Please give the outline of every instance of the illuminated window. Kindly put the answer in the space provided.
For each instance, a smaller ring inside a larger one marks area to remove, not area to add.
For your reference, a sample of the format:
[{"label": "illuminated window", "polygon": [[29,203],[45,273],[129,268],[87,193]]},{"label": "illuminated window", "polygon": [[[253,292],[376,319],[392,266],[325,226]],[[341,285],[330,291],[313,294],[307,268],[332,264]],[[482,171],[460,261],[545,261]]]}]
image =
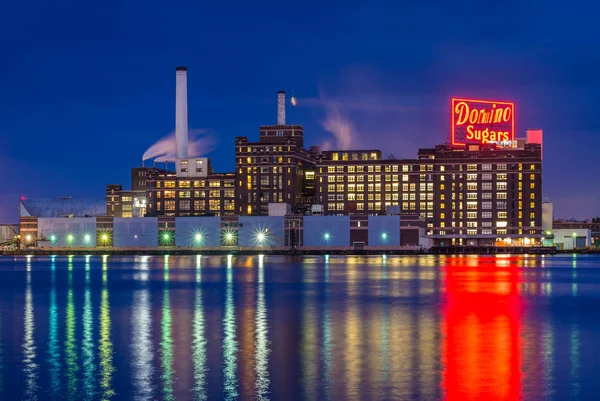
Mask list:
[{"label": "illuminated window", "polygon": [[175,188],[175,181],[165,181],[164,184],[164,188]]},{"label": "illuminated window", "polygon": [[357,172],[364,172],[364,166],[357,166],[356,169]]},{"label": "illuminated window", "polygon": [[331,184],[329,185],[328,186],[328,192],[335,192],[335,184]]},{"label": "illuminated window", "polygon": [[478,207],[478,203],[476,202],[470,201],[472,202],[467,202],[467,209],[472,210],[476,210]]},{"label": "illuminated window", "polygon": [[498,192],[496,195],[498,200],[499,199],[505,199],[503,200],[507,199],[507,193],[505,192]]},{"label": "illuminated window", "polygon": [[336,186],[336,191],[339,192],[344,192],[344,186],[343,184],[339,184],[337,185]]},{"label": "illuminated window", "polygon": [[535,219],[535,212],[531,212],[530,215],[530,219]]},{"label": "illuminated window", "polygon": [[531,181],[535,180],[535,174],[530,174],[530,179]]},{"label": "illuminated window", "polygon": [[530,170],[533,171],[535,170],[535,164],[531,164],[530,166]]},{"label": "illuminated window", "polygon": [[478,186],[477,183],[478,182],[468,182],[467,185],[467,190],[470,191],[477,191]]},{"label": "illuminated window", "polygon": [[535,183],[531,182],[533,183],[530,183],[530,189],[535,189]]},{"label": "illuminated window", "polygon": [[477,219],[478,212],[467,212],[467,219]]},{"label": "illuminated window", "polygon": [[503,228],[507,227],[507,222],[505,221],[497,221],[496,223],[496,227],[499,228]]},{"label": "illuminated window", "polygon": [[497,209],[501,210],[505,210],[507,207],[507,202],[505,201],[497,201]]},{"label": "illuminated window", "polygon": [[467,171],[476,171],[477,169],[477,165],[475,164],[468,164],[467,167]]},{"label": "illuminated window", "polygon": [[189,191],[179,191],[179,198],[190,198],[191,196],[191,192]]},{"label": "illuminated window", "polygon": [[344,180],[344,176],[343,175],[340,175],[336,176],[336,182],[342,182],[343,184]]},{"label": "illuminated window", "polygon": [[374,166],[370,165],[367,167],[367,171],[371,173],[374,171]]},{"label": "illuminated window", "polygon": [[339,156],[338,153],[332,153],[332,160],[337,161],[339,160]]},{"label": "illuminated window", "polygon": [[477,179],[477,174],[467,174],[467,180],[470,181],[476,181]]},{"label": "illuminated window", "polygon": [[445,190],[445,184],[440,184],[440,189],[441,191]]},{"label": "illuminated window", "polygon": [[189,181],[180,181],[179,183],[179,187],[182,188],[190,188],[191,186],[191,182]]},{"label": "illuminated window", "polygon": [[414,183],[410,183],[409,186],[410,189],[409,189],[411,192],[416,190],[416,184]]},{"label": "illuminated window", "polygon": [[522,164],[518,164],[518,169],[520,172],[523,168],[523,165]]},{"label": "illuminated window", "polygon": [[360,202],[355,206],[357,206],[357,210],[361,210],[360,211],[364,210],[364,203]]},{"label": "illuminated window", "polygon": [[506,219],[507,217],[507,212],[503,211],[501,211],[497,213],[498,218],[501,219]]},{"label": "illuminated window", "polygon": [[169,211],[174,211],[175,209],[175,200],[165,200],[164,203],[164,210]]},{"label": "illuminated window", "polygon": [[505,182],[497,182],[496,185],[496,189],[499,191],[506,191],[507,189],[507,183]]},{"label": "illuminated window", "polygon": [[507,179],[507,174],[505,173],[501,173],[497,174],[497,180],[500,181],[506,181]]},{"label": "illuminated window", "polygon": [[164,198],[175,198],[175,191],[164,191]]}]

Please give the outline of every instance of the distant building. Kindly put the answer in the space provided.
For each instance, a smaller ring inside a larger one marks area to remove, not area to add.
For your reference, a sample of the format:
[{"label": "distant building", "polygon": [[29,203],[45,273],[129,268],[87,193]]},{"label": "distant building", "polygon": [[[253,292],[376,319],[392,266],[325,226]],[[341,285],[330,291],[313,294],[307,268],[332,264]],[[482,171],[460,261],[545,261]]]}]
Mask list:
[{"label": "distant building", "polygon": [[314,195],[314,158],[310,151],[304,148],[303,126],[297,125],[289,125],[285,123],[285,93],[281,90],[278,94],[278,125],[260,126],[259,142],[250,142],[247,137],[240,136],[235,138],[236,184],[236,214],[241,215],[268,215],[268,204],[281,202],[291,204],[294,211],[309,206]]},{"label": "distant building", "polygon": [[235,214],[235,173],[213,173],[209,158],[191,158],[189,159],[181,159],[177,161],[178,168],[176,173],[168,173],[156,176],[147,181],[146,195],[147,201],[147,207],[146,211],[148,216],[197,216],[210,215],[219,216]]},{"label": "distant building", "polygon": [[472,145],[467,148],[456,149],[448,145],[439,145],[432,149],[419,149],[418,159],[384,159],[380,150],[338,151],[325,151],[318,156],[316,164],[316,203],[324,205],[324,214],[331,215],[360,214],[384,214],[387,206],[398,206],[401,214],[417,214],[425,219],[428,234],[438,246],[458,245],[481,246],[494,245],[498,242],[529,244],[540,241],[542,236],[542,182],[541,145],[521,143],[521,147],[499,148],[492,145]]},{"label": "distant building", "polygon": [[136,167],[131,170],[131,190],[124,190],[121,184],[108,184],[106,190],[106,216],[127,218],[138,217],[143,217],[146,215],[147,203],[147,197],[146,190],[148,181],[155,179],[161,174],[165,174],[165,171],[154,167]]}]

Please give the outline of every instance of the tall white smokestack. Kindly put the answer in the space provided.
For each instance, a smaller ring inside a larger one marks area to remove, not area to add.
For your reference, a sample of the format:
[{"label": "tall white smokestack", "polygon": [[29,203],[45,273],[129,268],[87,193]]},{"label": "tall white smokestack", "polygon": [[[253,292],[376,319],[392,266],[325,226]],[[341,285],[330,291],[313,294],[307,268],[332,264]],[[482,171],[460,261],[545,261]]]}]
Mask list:
[{"label": "tall white smokestack", "polygon": [[278,90],[278,106],[277,121],[277,125],[285,125],[285,91],[280,90],[279,92]]},{"label": "tall white smokestack", "polygon": [[178,159],[184,159],[188,157],[188,118],[187,95],[187,67],[176,67],[176,153]]}]

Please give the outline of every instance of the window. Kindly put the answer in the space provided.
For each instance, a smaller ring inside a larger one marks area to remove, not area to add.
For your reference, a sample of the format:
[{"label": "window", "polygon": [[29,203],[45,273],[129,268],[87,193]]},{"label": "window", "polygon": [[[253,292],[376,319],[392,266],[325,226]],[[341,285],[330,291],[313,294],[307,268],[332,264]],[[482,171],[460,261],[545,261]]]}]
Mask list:
[{"label": "window", "polygon": [[488,180],[488,181],[492,179],[492,174],[490,173],[486,173],[481,175],[482,176],[482,180]]},{"label": "window", "polygon": [[467,209],[472,210],[476,210],[478,207],[477,202],[476,202],[470,201],[472,202],[467,202]]},{"label": "window", "polygon": [[191,186],[191,182],[189,181],[180,181],[179,183],[179,187],[182,188],[190,188]]},{"label": "window", "polygon": [[530,189],[535,189],[535,183],[531,182],[533,183],[530,183]]},{"label": "window", "polygon": [[335,182],[336,176],[334,175],[329,175],[327,178],[329,179],[326,181],[331,182]]},{"label": "window", "polygon": [[501,219],[506,219],[507,217],[507,212],[506,212],[501,211],[497,213],[498,218]]},{"label": "window", "polygon": [[477,219],[477,212],[467,212],[467,219]]},{"label": "window", "polygon": [[180,210],[190,211],[190,200],[180,200],[179,205]]},{"label": "window", "polygon": [[164,210],[167,211],[174,211],[175,209],[175,200],[165,200],[164,203]]},{"label": "window", "polygon": [[179,191],[179,198],[190,198],[191,196],[191,191]]},{"label": "window", "polygon": [[530,219],[535,219],[535,212],[531,212],[530,215]]},{"label": "window", "polygon": [[496,194],[497,198],[498,199],[507,199],[507,193],[505,192],[499,192]]},{"label": "window", "polygon": [[205,208],[205,201],[203,200],[194,200],[194,210],[198,211],[199,210],[204,210]]},{"label": "window", "polygon": [[507,189],[507,183],[505,182],[497,182],[496,187],[497,190],[500,191],[506,191]]},{"label": "window", "polygon": [[492,165],[490,164],[482,164],[482,170],[484,170],[488,171],[492,169]]},{"label": "window", "polygon": [[339,184],[337,185],[336,186],[336,191],[339,192],[344,192],[344,186],[343,184]]},{"label": "window", "polygon": [[336,182],[342,182],[343,184],[344,180],[344,176],[343,175],[340,175],[336,176]]},{"label": "window", "polygon": [[505,210],[507,207],[507,202],[505,201],[497,201],[497,209],[501,210]]},{"label": "window", "polygon": [[535,180],[535,174],[530,174],[530,180],[533,181]]},{"label": "window", "polygon": [[530,170],[533,171],[535,170],[535,164],[531,164],[530,166]]},{"label": "window", "polygon": [[334,173],[335,171],[335,166],[328,166],[328,173]]},{"label": "window", "polygon": [[467,174],[467,181],[476,181],[477,179],[477,174]]},{"label": "window", "polygon": [[491,209],[492,207],[492,202],[490,201],[485,201],[487,202],[482,202],[482,209]]},{"label": "window", "polygon": [[491,191],[492,189],[492,183],[490,182],[483,182],[481,188],[482,190],[487,191]]},{"label": "window", "polygon": [[497,221],[496,223],[496,227],[499,228],[506,228],[507,226],[507,222],[505,221]]},{"label": "window", "polygon": [[472,193],[467,193],[467,200],[475,200],[477,199],[477,195],[479,195],[475,192],[470,192]]},{"label": "window", "polygon": [[354,173],[355,171],[355,166],[348,166],[348,173]]},{"label": "window", "polygon": [[220,209],[220,199],[210,199],[209,202],[209,210],[212,211],[219,211]]},{"label": "window", "polygon": [[486,218],[488,219],[492,218],[492,212],[482,212],[481,218],[482,216],[482,218]]},{"label": "window", "polygon": [[468,222],[467,223],[467,227],[470,228],[477,228],[478,225],[476,221],[470,221]]},{"label": "window", "polygon": [[507,165],[505,164],[498,164],[497,167],[498,170],[507,170]]},{"label": "window", "polygon": [[165,181],[164,184],[164,188],[175,188],[175,182],[173,181]]},{"label": "window", "polygon": [[344,171],[344,166],[336,166],[336,172],[339,173],[343,173]]},{"label": "window", "polygon": [[497,174],[497,180],[500,181],[506,181],[507,179],[507,174],[505,173],[501,173]]},{"label": "window", "polygon": [[481,231],[482,235],[492,235],[492,230],[490,229],[482,229]]},{"label": "window", "polygon": [[328,192],[335,192],[336,186],[335,188],[335,184],[331,184],[329,185],[328,186]]},{"label": "window", "polygon": [[175,191],[164,191],[164,198],[175,198]]},{"label": "window", "polygon": [[467,190],[470,191],[477,191],[477,183],[475,182],[468,182],[467,185]]},{"label": "window", "polygon": [[475,164],[468,164],[467,167],[467,171],[476,171],[477,169],[477,165]]}]

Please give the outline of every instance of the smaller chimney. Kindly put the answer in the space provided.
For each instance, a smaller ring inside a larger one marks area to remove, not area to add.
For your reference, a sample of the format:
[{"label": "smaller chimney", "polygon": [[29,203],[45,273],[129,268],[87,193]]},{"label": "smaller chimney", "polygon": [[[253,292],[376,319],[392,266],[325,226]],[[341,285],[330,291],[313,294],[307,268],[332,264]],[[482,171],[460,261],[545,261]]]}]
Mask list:
[{"label": "smaller chimney", "polygon": [[279,91],[278,92],[278,102],[277,125],[285,125],[285,91],[281,90]]}]

